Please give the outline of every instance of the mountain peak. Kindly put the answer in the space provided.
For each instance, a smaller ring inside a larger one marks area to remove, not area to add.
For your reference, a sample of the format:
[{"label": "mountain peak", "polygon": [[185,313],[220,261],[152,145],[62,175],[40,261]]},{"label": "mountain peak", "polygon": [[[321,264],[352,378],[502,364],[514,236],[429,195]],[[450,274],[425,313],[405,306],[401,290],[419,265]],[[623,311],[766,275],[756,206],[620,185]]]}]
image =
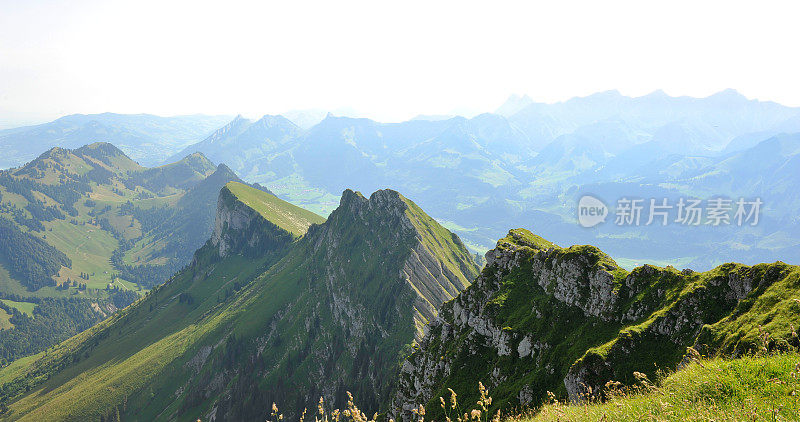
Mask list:
[{"label": "mountain peak", "polygon": [[646,98],[669,98],[669,95],[662,89],[657,89],[643,96]]},{"label": "mountain peak", "polygon": [[79,154],[94,152],[110,158],[112,157],[125,156],[126,154],[121,150],[114,145],[110,143],[106,142],[94,142],[96,143],[88,144],[74,151]]},{"label": "mountain peak", "polygon": [[297,126],[292,121],[281,115],[274,115],[266,114],[261,117],[256,123],[260,123],[269,126],[284,125]]},{"label": "mountain peak", "polygon": [[193,168],[199,171],[208,169],[210,167],[215,167],[212,161],[207,158],[202,152],[196,151],[186,156],[178,162],[188,165]]},{"label": "mountain peak", "polygon": [[708,97],[710,99],[726,101],[747,101],[748,99],[743,95],[735,89],[729,88],[718,92]]},{"label": "mountain peak", "polygon": [[364,218],[365,214],[374,212],[386,216],[393,216],[398,217],[404,213],[409,207],[407,200],[399,192],[389,189],[378,190],[373,193],[367,198],[359,192],[347,188],[342,194],[339,207],[333,213],[341,213],[345,211],[351,215]]},{"label": "mountain peak", "polygon": [[340,201],[340,206],[343,206],[368,200],[359,192],[348,188],[342,193]]},{"label": "mountain peak", "polygon": [[508,117],[518,112],[529,105],[533,104],[534,102],[528,95],[524,95],[512,94],[501,106],[496,109],[495,113],[501,115]]},{"label": "mountain peak", "polygon": [[69,151],[69,150],[61,147],[55,146],[57,147],[53,147],[39,155],[36,160],[39,160],[58,157]]},{"label": "mountain peak", "polygon": [[227,164],[221,163],[217,166],[217,168],[216,172],[218,172],[221,174],[228,174],[235,175],[235,172],[226,165]]}]

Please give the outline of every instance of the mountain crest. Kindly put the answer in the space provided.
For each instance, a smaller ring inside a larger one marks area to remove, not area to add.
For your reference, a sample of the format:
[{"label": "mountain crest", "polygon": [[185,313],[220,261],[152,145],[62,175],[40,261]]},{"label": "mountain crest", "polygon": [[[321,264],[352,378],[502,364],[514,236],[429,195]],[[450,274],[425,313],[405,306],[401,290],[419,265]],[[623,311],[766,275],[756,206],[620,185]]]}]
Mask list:
[{"label": "mountain crest", "polygon": [[303,235],[312,224],[324,222],[323,218],[279,199],[271,194],[237,182],[230,182],[223,187],[220,193],[211,244],[223,258],[231,254],[264,254],[287,246],[293,241]]},{"label": "mountain crest", "polygon": [[339,211],[339,214],[346,213],[363,218],[365,214],[372,212],[380,213],[387,217],[391,216],[400,217],[409,207],[406,199],[396,191],[390,189],[386,189],[375,191],[368,199],[358,191],[354,191],[350,189],[346,189],[342,194],[340,201],[340,205],[335,212]]}]

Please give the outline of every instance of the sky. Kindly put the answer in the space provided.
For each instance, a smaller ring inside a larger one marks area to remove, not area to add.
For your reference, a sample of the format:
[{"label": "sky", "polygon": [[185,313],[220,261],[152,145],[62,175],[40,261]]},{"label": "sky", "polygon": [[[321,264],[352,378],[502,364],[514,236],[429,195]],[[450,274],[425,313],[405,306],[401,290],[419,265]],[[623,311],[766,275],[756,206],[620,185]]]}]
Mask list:
[{"label": "sky", "polygon": [[526,94],[538,101],[555,102],[614,88],[633,97],[661,89],[672,95],[706,96],[731,87],[748,97],[800,107],[800,57],[798,53],[800,2],[676,1],[421,1],[214,1],[35,1],[0,0],[0,126],[49,120],[71,113],[238,114],[254,117],[300,109],[355,109],[362,115],[384,121],[399,121],[421,114],[473,113],[494,110],[511,94]]}]

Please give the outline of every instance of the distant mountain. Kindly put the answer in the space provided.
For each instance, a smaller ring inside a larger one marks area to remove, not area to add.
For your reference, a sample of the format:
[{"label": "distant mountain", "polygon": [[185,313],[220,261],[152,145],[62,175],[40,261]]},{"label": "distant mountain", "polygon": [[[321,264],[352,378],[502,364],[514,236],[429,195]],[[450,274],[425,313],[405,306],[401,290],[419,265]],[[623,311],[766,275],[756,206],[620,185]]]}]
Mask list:
[{"label": "distant mountain", "polygon": [[[218,192],[229,181],[241,181],[228,167],[215,165],[201,154],[192,154],[172,164],[151,168],[141,167],[116,147],[107,143],[96,143],[75,149],[53,148],[22,167],[0,172],[0,227],[5,233],[0,239],[0,299],[12,301],[16,310],[34,306],[33,317],[39,323],[47,318],[61,318],[58,324],[40,325],[25,322],[21,313],[15,328],[0,334],[15,337],[1,342],[0,357],[10,360],[39,351],[97,322],[138,297],[137,293],[158,286],[191,260],[193,251],[204,244],[211,233]],[[34,348],[5,349],[25,342],[32,344]]]},{"label": "distant mountain", "polygon": [[303,130],[307,130],[319,123],[328,116],[334,116],[356,118],[360,117],[358,112],[351,108],[346,107],[332,110],[313,109],[297,110],[293,110],[286,112],[280,114],[288,119]]},{"label": "distant mountain", "polygon": [[0,169],[22,165],[36,157],[42,151],[53,147],[72,148],[96,142],[106,142],[114,144],[126,152],[129,156],[145,165],[152,165],[160,162],[189,144],[196,142],[231,119],[226,116],[205,116],[201,115],[166,117],[143,114],[132,115],[104,113],[100,114],[82,115],[78,114],[66,116],[49,123],[12,129],[0,130],[0,147],[4,153],[0,160]]},{"label": "distant mountain", "polygon": [[501,106],[496,109],[494,113],[502,116],[509,117],[515,114],[524,108],[534,103],[534,101],[527,95],[522,95],[522,96],[514,94],[509,97]]},{"label": "distant mountain", "polygon": [[94,419],[105,417],[194,420],[255,420],[266,417],[273,403],[279,403],[285,419],[298,420],[304,408],[314,409],[322,395],[327,405],[344,407],[350,390],[369,413],[384,409],[394,389],[400,358],[410,351],[414,340],[422,337],[424,324],[436,318],[439,307],[462,291],[477,274],[477,268],[460,240],[424,213],[418,206],[393,190],[376,191],[368,198],[350,190],[343,192],[340,205],[327,220],[241,183],[229,183],[220,193],[212,239],[197,251],[191,264],[123,312],[31,361],[18,365],[15,372],[0,371],[4,381],[0,403],[9,406],[5,416],[13,418]]},{"label": "distant mountain", "polygon": [[[575,224],[574,207],[580,193],[606,194],[603,200],[612,203],[624,195],[648,199],[652,195],[677,199],[678,195],[703,197],[720,193],[713,176],[724,158],[745,151],[780,133],[800,133],[800,109],[749,99],[729,89],[706,98],[672,97],[660,90],[641,97],[629,97],[612,90],[553,104],[536,103],[524,97],[511,98],[522,108],[509,116],[483,114],[470,118],[422,118],[399,123],[382,123],[371,120],[318,113],[315,125],[292,123],[292,117],[270,116],[254,121],[239,117],[222,125],[201,141],[171,152],[170,163],[199,151],[215,162],[225,162],[240,178],[267,186],[282,198],[326,216],[338,206],[340,192],[350,186],[367,192],[388,187],[408,193],[461,237],[475,251],[486,251],[508,226],[531,225],[547,237],[565,243],[579,242],[588,234]],[[603,227],[589,232],[596,244],[620,257],[624,265],[646,259],[656,262],[691,263],[706,270],[730,255],[749,263],[780,258],[779,251],[800,245],[796,240],[794,211],[783,206],[764,208],[770,223],[754,230],[770,240],[757,248],[742,234],[698,231],[690,236],[695,247],[677,249],[669,237],[678,235],[674,227],[655,229]],[[754,175],[736,194],[755,196],[758,180]],[[648,249],[626,239],[651,239]]]},{"label": "distant mountain", "polygon": [[437,115],[421,114],[412,118],[411,120],[421,120],[434,121],[447,120],[456,117],[455,115],[447,114]]},{"label": "distant mountain", "polygon": [[[600,195],[610,205],[621,197],[660,198],[696,197],[707,200],[712,195],[740,195],[753,197],[769,190],[768,182],[782,183],[780,177],[762,180],[753,174],[736,184],[742,188],[721,190],[717,175],[728,174],[723,161],[779,134],[800,132],[800,109],[749,99],[730,89],[705,98],[672,97],[660,90],[641,97],[629,97],[612,90],[553,104],[536,103],[521,96],[514,100],[523,107],[512,115],[484,114],[470,118],[427,118],[398,123],[382,123],[371,120],[328,115],[307,130],[277,116],[266,116],[258,122],[238,118],[203,141],[184,149],[181,156],[198,150],[216,162],[226,162],[241,178],[265,185],[282,198],[326,216],[338,205],[340,191],[350,187],[368,192],[387,187],[405,192],[457,233],[474,251],[486,251],[508,226],[529,225],[547,237],[563,243],[592,242],[621,258],[620,262],[629,267],[640,261],[692,264],[699,269],[708,269],[730,256],[749,263],[779,259],[800,260],[798,226],[791,200],[773,198],[759,227],[742,230],[704,228],[687,232],[677,227],[653,228],[604,226],[587,232],[575,223],[575,205],[581,194]],[[749,236],[760,236],[770,241],[753,243]],[[686,244],[673,240],[678,235]]]},{"label": "distant mountain", "polygon": [[186,155],[195,152],[201,152],[214,161],[226,164],[240,170],[246,175],[256,172],[264,174],[270,171],[269,166],[260,166],[258,161],[265,157],[282,151],[287,144],[297,139],[302,131],[299,127],[284,117],[267,115],[256,121],[250,121],[239,116],[218,130],[202,141],[186,148],[171,159]]},{"label": "distant mountain", "polygon": [[611,118],[623,119],[645,129],[654,130],[674,122],[691,122],[714,130],[714,135],[703,139],[713,150],[721,150],[735,137],[742,134],[767,130],[800,115],[800,109],[783,106],[775,103],[750,100],[733,90],[727,90],[705,98],[671,97],[661,90],[641,97],[627,97],[616,91],[608,91],[553,104],[532,103],[511,116],[510,120],[531,137],[536,147],[540,148],[560,135],[572,132],[580,127]]}]

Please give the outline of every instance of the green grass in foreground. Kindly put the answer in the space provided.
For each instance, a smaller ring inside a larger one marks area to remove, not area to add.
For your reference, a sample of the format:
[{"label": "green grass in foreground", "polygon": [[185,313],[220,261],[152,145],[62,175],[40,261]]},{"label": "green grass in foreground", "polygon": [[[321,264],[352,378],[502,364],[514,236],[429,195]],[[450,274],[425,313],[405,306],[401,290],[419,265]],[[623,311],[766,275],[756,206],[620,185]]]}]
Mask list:
[{"label": "green grass in foreground", "polygon": [[512,419],[527,422],[552,421],[673,421],[787,421],[800,419],[800,353],[787,353],[764,357],[745,357],[731,360],[719,358],[697,361],[663,379],[658,386],[643,384],[633,390],[616,394],[608,402],[582,405],[571,405],[556,403],[543,406],[536,414]]}]

